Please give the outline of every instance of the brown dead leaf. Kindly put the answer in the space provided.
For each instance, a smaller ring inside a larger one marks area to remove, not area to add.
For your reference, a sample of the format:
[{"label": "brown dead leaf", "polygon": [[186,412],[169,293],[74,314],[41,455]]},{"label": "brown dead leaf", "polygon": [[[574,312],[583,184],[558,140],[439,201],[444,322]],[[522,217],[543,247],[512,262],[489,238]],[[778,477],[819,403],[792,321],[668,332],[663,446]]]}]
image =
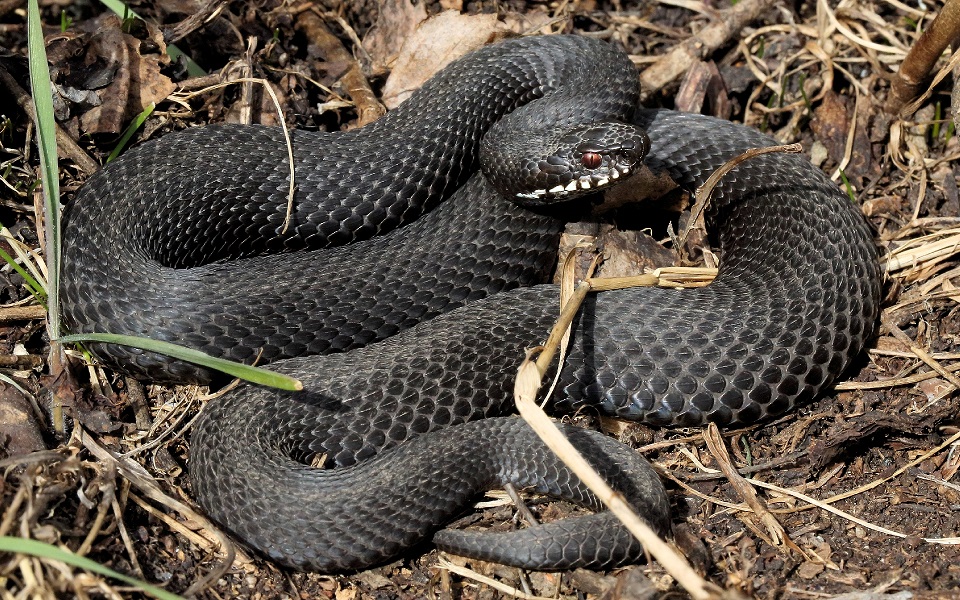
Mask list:
[{"label": "brown dead leaf", "polygon": [[405,41],[428,16],[424,2],[415,5],[411,0],[383,0],[380,4],[379,14],[376,22],[364,37],[362,44],[372,60],[371,70],[375,73],[382,73],[387,71],[393,64],[400,53]]},{"label": "brown dead leaf", "polygon": [[813,562],[805,562],[798,567],[797,573],[800,578],[805,579],[812,579],[824,571],[826,567],[822,564]]},{"label": "brown dead leaf", "polygon": [[94,36],[89,51],[97,52],[117,67],[116,75],[112,83],[99,92],[103,104],[90,110],[81,117],[81,127],[88,133],[120,133],[132,119],[151,103],[160,102],[175,90],[175,85],[170,79],[160,73],[160,65],[168,60],[165,50],[161,45],[157,53],[141,54],[141,40],[120,31],[118,18],[116,28],[106,28]]},{"label": "brown dead leaf", "polygon": [[696,61],[687,72],[682,81],[678,92],[675,97],[675,108],[680,111],[698,113],[702,112],[705,105],[710,107],[709,114],[725,119],[729,119],[733,108],[728,96],[724,81],[715,62],[711,61]]},{"label": "brown dead leaf", "polygon": [[842,160],[845,151],[846,141],[850,124],[848,116],[848,99],[833,92],[828,92],[825,96],[821,105],[816,108],[810,126],[818,140],[825,145],[832,160],[838,163]]},{"label": "brown dead leaf", "polygon": [[139,38],[121,30],[121,20],[116,15],[108,15],[97,21],[95,31],[80,33],[78,37],[59,36],[50,40],[49,54],[60,96],[61,108],[58,115],[63,119],[79,112],[82,132],[89,134],[121,132],[133,118],[152,102],[157,104],[175,90],[175,84],[160,72],[161,65],[169,62],[162,36],[156,27],[138,21],[144,27]]},{"label": "brown dead leaf", "polygon": [[[550,32],[541,30],[548,24],[555,21],[554,15],[540,7],[534,7],[525,12],[508,12],[502,15],[503,22],[508,30],[520,34],[543,33],[548,33]],[[583,11],[581,3],[580,8]]]},{"label": "brown dead leaf", "polygon": [[675,266],[678,262],[678,258],[674,252],[664,247],[651,237],[640,231],[620,231],[609,225],[601,226],[599,242],[605,256],[597,275],[604,277],[627,277],[637,275],[666,266]]},{"label": "brown dead leaf", "polygon": [[445,11],[423,22],[420,26],[404,43],[391,73],[384,87],[382,101],[390,109],[395,108],[434,74],[457,58],[503,36],[507,31],[506,26],[499,22],[495,14],[462,15],[454,11]]},{"label": "brown dead leaf", "polygon": [[921,393],[923,393],[927,401],[933,401],[951,390],[953,386],[942,378],[935,378],[917,383],[917,387]]},{"label": "brown dead leaf", "polygon": [[873,146],[869,137],[867,124],[873,120],[873,111],[869,102],[856,103],[852,98],[831,92],[827,92],[822,102],[815,110],[810,126],[816,137],[827,149],[829,155],[835,163],[841,163],[846,154],[850,128],[853,126],[853,111],[857,109],[856,130],[853,137],[849,161],[844,170],[846,175],[857,188],[862,187],[863,178],[871,174],[876,168],[873,159]]},{"label": "brown dead leaf", "polygon": [[18,456],[46,449],[38,418],[29,401],[23,394],[11,385],[0,383],[0,457]]}]

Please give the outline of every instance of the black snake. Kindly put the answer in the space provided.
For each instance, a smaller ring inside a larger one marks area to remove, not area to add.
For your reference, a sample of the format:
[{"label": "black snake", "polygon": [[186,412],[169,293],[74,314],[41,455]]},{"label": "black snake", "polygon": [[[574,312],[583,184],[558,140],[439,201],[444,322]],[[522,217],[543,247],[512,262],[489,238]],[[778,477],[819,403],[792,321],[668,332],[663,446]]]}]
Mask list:
[{"label": "black snake", "polygon": [[[561,221],[507,203],[476,170],[478,156],[496,188],[530,203],[604,186],[631,168],[650,138],[646,164],[692,189],[724,162],[748,148],[771,144],[769,138],[743,127],[697,115],[637,109],[637,76],[626,55],[606,43],[571,35],[515,39],[487,47],[451,64],[388,117],[352,133],[294,133],[297,191],[290,230],[283,234],[289,178],[281,132],[264,127],[226,126],[188,130],[136,148],[90,179],[65,214],[62,298],[65,323],[71,331],[144,334],[246,362],[259,358],[303,380],[306,392],[281,394],[247,385],[205,407],[192,435],[190,469],[198,501],[214,518],[258,551],[284,564],[326,571],[357,569],[387,560],[428,537],[483,489],[510,481],[597,508],[596,501],[519,420],[509,417],[513,378],[525,348],[540,341],[556,317],[557,289],[541,283],[551,268]],[[856,206],[803,157],[773,154],[747,161],[724,178],[713,197],[707,220],[723,263],[716,281],[702,290],[636,289],[597,294],[580,310],[554,402],[562,409],[584,408],[657,425],[735,424],[775,416],[813,397],[841,373],[871,334],[878,311],[880,278],[872,237]],[[433,539],[438,545],[465,554],[536,568],[609,567],[637,557],[642,550],[606,512],[504,534],[442,531]],[[664,489],[646,463],[630,450],[595,432],[567,429],[576,444],[661,533],[670,529]],[[211,381],[210,372],[132,348],[97,344],[96,356],[126,372],[160,381]]]}]

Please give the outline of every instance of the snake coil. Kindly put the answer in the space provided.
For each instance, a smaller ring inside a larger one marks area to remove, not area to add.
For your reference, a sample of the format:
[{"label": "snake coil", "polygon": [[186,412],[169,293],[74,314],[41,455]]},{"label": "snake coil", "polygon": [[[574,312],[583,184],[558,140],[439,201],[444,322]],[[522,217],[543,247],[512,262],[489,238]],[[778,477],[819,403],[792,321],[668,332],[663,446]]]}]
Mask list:
[{"label": "snake coil", "polygon": [[[525,348],[540,339],[554,320],[557,290],[541,283],[551,268],[561,221],[513,206],[491,188],[537,202],[604,185],[645,150],[647,164],[692,189],[729,158],[771,140],[749,129],[702,116],[637,109],[637,74],[624,53],[602,42],[569,35],[513,39],[482,49],[450,65],[388,117],[356,132],[294,134],[298,187],[291,231],[282,234],[288,182],[281,134],[270,128],[229,126],[189,130],[136,148],[89,180],[65,215],[62,297],[65,322],[72,331],[140,334],[185,344],[218,356],[250,361],[259,351],[272,368],[301,378],[306,391],[282,394],[246,385],[205,407],[191,438],[190,470],[196,496],[207,512],[252,547],[283,564],[324,571],[358,569],[390,559],[431,535],[482,490],[508,481],[599,509],[598,502],[539,442],[509,411],[514,373]],[[863,217],[823,174],[799,156],[765,155],[737,166],[717,187],[706,219],[722,263],[712,285],[693,290],[637,289],[602,293],[590,298],[578,316],[554,400],[559,409],[587,408],[656,425],[737,424],[774,416],[814,397],[843,371],[871,335],[878,312],[880,279],[875,249]],[[433,541],[458,553],[534,568],[609,567],[638,558],[643,550],[608,513],[600,513],[505,534],[441,531]],[[643,458],[599,433],[567,428],[570,438],[658,531],[670,529],[664,488]],[[127,347],[94,346],[99,359],[129,373],[160,381],[210,381],[211,374],[190,365]],[[597,123],[625,123],[614,137],[629,140],[608,157],[589,135]],[[538,159],[508,158],[522,140],[547,147]],[[607,170],[569,177],[562,172],[577,161]],[[475,173],[479,156],[492,182]],[[322,456],[328,469],[308,466]]]}]

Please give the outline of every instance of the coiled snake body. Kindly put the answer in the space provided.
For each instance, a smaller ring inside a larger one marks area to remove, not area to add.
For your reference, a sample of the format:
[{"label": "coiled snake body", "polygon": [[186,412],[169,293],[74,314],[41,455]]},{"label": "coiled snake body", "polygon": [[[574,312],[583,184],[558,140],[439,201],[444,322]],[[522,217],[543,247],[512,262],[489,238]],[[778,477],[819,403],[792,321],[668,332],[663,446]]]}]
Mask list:
[{"label": "coiled snake body", "polygon": [[[539,167],[548,181],[515,194],[535,201],[608,183],[617,158],[602,153],[597,123],[631,120],[650,135],[646,164],[693,188],[733,155],[771,142],[752,130],[710,118],[664,111],[636,111],[636,75],[625,54],[600,41],[552,35],[495,44],[452,64],[399,109],[357,133],[295,135],[298,192],[290,231],[283,234],[288,176],[280,134],[261,127],[210,127],[168,136],[134,150],[90,180],[66,213],[62,294],[65,322],[72,331],[146,334],[240,360],[262,359],[304,381],[305,392],[286,394],[245,386],[205,407],[191,439],[190,470],[198,500],[213,517],[251,546],[283,564],[326,571],[357,569],[387,560],[432,534],[481,490],[509,481],[597,508],[597,502],[519,420],[508,416],[514,374],[525,349],[543,337],[556,316],[557,290],[541,282],[550,269],[561,222],[507,203],[475,169],[481,153],[486,174],[521,181]],[[877,319],[880,280],[874,246],[862,216],[831,182],[802,158],[776,154],[749,160],[725,177],[715,192],[708,218],[723,263],[713,284],[696,290],[636,289],[598,294],[579,312],[555,400],[561,408],[593,407],[604,413],[658,425],[755,422],[809,400],[836,378],[862,348]],[[608,567],[636,558],[642,550],[608,514],[601,513],[501,535],[443,531],[433,541],[456,552],[535,568]],[[666,494],[650,467],[632,451],[595,432],[567,429],[574,442],[659,531],[669,529]],[[127,372],[163,381],[210,381],[210,374],[186,364],[132,349],[103,345],[94,348],[100,358]],[[595,170],[563,180],[566,159],[511,159],[523,135],[553,152],[575,136],[571,160]],[[620,151],[647,150],[629,126],[613,135]],[[307,465],[325,456],[328,470]]]}]

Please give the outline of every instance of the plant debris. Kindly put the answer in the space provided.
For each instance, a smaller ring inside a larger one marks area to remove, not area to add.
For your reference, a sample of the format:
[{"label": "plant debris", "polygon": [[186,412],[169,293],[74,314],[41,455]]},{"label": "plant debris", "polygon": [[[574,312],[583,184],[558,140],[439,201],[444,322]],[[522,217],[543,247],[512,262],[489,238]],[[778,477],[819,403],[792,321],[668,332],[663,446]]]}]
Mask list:
[{"label": "plant debris", "polygon": [[[216,86],[241,77],[265,79],[279,98],[286,126],[340,131],[371,121],[458,54],[507,34],[572,32],[622,43],[640,69],[646,105],[699,110],[748,124],[802,148],[862,209],[874,229],[887,275],[882,324],[869,350],[824,397],[772,423],[705,437],[700,430],[657,430],[578,414],[576,422],[607,429],[653,460],[670,482],[677,545],[706,581],[759,599],[953,598],[960,587],[960,257],[960,146],[951,120],[951,60],[935,51],[931,83],[907,71],[919,100],[890,96],[890,80],[923,30],[933,22],[932,4],[858,0],[776,1],[583,0],[579,1],[327,0],[320,2],[167,0],[133,6],[144,19],[117,17],[96,3],[41,1],[59,122],[62,188],[67,198],[118,145],[120,135],[151,103],[157,106],[131,143],[179,129],[224,121],[277,123],[281,118],[257,85]],[[204,389],[139,385],[85,363],[78,353],[69,354],[69,377],[52,378],[38,360],[49,351],[41,315],[21,273],[5,265],[0,271],[0,535],[46,541],[173,592],[209,598],[605,598],[685,597],[681,587],[656,562],[611,573],[533,573],[439,554],[428,548],[364,573],[331,576],[288,572],[233,545],[193,510],[188,477],[190,425],[204,399]],[[36,223],[39,169],[27,96],[25,2],[0,1],[0,245],[33,280],[46,280]],[[692,236],[684,249],[674,243],[689,219],[689,197],[675,189],[654,203],[611,202],[598,225],[571,225],[569,245],[599,236],[611,275],[622,276],[694,257],[713,267],[706,236]],[[136,597],[123,583],[48,559],[3,553],[0,558],[3,597]],[[493,493],[468,519],[472,523],[510,528],[516,509]],[[66,401],[67,429],[48,413],[51,388]],[[526,500],[538,518],[568,513],[534,498]],[[905,109],[895,115],[884,108],[888,100]],[[173,41],[183,56],[167,54]]]}]

